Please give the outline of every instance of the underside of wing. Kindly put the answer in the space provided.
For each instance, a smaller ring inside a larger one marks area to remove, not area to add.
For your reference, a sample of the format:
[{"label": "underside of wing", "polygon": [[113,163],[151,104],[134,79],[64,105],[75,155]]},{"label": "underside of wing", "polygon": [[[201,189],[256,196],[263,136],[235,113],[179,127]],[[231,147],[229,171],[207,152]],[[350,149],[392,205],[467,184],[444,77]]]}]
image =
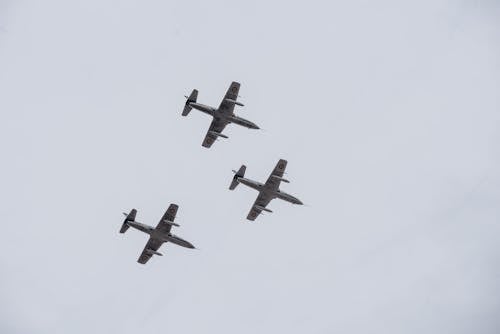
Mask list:
[{"label": "underside of wing", "polygon": [[271,197],[264,195],[266,194],[261,193],[257,198],[252,207],[247,217],[248,220],[253,221],[258,217],[263,210],[269,203],[272,199]]},{"label": "underside of wing", "polygon": [[172,225],[171,223],[173,223],[175,219],[178,208],[178,204],[171,204],[165,212],[158,224],[155,230],[162,233],[166,234],[170,232]]},{"label": "underside of wing", "polygon": [[237,82],[232,82],[223,99],[219,107],[219,110],[228,115],[232,115],[234,110],[235,101],[237,100],[240,87],[240,84]]},{"label": "underside of wing", "polygon": [[150,238],[147,243],[138,260],[138,262],[142,264],[146,264],[149,260],[158,250],[163,243],[163,242],[159,240],[154,238]]},{"label": "underside of wing", "polygon": [[220,135],[220,134],[224,129],[227,124],[226,122],[220,119],[214,118],[211,124],[202,144],[203,147],[210,148],[212,145]]},{"label": "underside of wing", "polygon": [[[283,159],[280,159],[273,170],[271,174],[268,178],[266,182],[266,185],[270,185],[277,189],[279,187],[280,183],[283,179],[283,176],[287,165],[287,161]],[[287,182],[289,181],[283,180]]]}]

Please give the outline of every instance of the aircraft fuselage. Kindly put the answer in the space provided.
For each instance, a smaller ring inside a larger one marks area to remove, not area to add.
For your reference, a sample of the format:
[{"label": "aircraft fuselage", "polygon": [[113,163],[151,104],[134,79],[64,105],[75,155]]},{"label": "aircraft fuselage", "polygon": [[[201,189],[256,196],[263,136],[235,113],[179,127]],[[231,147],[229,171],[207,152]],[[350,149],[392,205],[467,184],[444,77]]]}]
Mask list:
[{"label": "aircraft fuselage", "polygon": [[126,222],[129,226],[148,234],[153,238],[160,240],[163,242],[171,242],[180,246],[188,248],[196,248],[192,244],[185,240],[171,233],[166,233],[153,228],[153,227],[135,221]]},{"label": "aircraft fuselage", "polygon": [[199,103],[195,102],[189,102],[189,106],[190,106],[194,109],[198,110],[212,116],[217,119],[221,120],[227,123],[234,123],[248,128],[255,129],[259,129],[259,127],[254,123],[250,121],[243,118],[237,116],[233,114],[229,115],[221,110],[216,108]]},{"label": "aircraft fuselage", "polygon": [[134,221],[129,221],[128,220],[127,225],[145,233],[150,234],[154,229],[150,226]]},{"label": "aircraft fuselage", "polygon": [[212,116],[213,116],[217,109],[214,108],[200,103],[194,102],[189,102],[189,105],[193,108],[197,110],[201,111]]},{"label": "aircraft fuselage", "polygon": [[299,199],[278,189],[276,189],[272,186],[266,186],[265,184],[243,177],[239,177],[237,181],[247,186],[256,190],[260,193],[263,193],[272,198],[278,198],[289,202],[295,204],[303,204]]}]

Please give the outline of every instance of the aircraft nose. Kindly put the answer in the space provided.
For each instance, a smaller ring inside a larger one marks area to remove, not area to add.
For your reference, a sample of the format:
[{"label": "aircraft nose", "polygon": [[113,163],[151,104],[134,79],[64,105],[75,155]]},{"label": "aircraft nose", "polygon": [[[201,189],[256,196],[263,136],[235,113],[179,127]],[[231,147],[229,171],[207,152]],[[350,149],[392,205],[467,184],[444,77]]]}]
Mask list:
[{"label": "aircraft nose", "polygon": [[254,123],[253,122],[249,122],[249,128],[254,129],[260,129],[259,126],[258,126]]},{"label": "aircraft nose", "polygon": [[195,247],[194,245],[189,242],[184,240],[184,246],[187,248],[194,249]]}]

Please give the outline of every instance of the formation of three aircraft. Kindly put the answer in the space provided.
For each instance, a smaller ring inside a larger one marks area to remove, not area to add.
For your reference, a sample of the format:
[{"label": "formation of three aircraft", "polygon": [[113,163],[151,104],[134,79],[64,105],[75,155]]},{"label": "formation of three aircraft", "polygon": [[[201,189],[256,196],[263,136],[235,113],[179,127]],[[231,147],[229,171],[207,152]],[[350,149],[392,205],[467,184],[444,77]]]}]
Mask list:
[{"label": "formation of three aircraft", "polygon": [[[218,137],[229,138],[221,133],[228,123],[234,123],[252,129],[260,129],[257,125],[252,122],[235,115],[234,110],[235,105],[244,106],[241,102],[237,101],[240,85],[236,82],[232,82],[219,107],[215,108],[197,102],[198,91],[195,89],[187,98],[182,115],[186,117],[193,108],[208,114],[213,117],[208,131],[201,145],[209,149]],[[172,226],[180,226],[174,222],[179,205],[171,204],[155,228],[136,221],[137,210],[133,209],[128,213],[123,213],[126,217],[119,232],[124,234],[130,226],[150,235],[148,241],[138,260],[139,263],[144,264],[154,255],[163,255],[157,251],[163,243],[170,242],[186,248],[195,248],[191,243],[171,233]],[[260,192],[246,219],[254,221],[262,211],[273,212],[266,207],[270,201],[276,198],[284,200],[294,204],[303,204],[298,198],[279,190],[280,182],[290,183],[283,177],[287,164],[286,160],[280,159],[265,183],[260,182],[245,178],[246,165],[242,165],[238,171],[232,170],[235,174],[228,189],[233,190],[241,183]]]}]

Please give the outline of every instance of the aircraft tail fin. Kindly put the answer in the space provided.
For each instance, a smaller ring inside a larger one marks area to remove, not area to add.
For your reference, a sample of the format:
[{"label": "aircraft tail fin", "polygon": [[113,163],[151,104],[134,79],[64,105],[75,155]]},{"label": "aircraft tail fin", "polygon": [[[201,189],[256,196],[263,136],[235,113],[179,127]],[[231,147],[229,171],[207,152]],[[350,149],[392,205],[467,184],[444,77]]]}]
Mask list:
[{"label": "aircraft tail fin", "polygon": [[197,100],[198,91],[195,88],[190,95],[188,98],[186,95],[187,100],[186,100],[184,108],[182,114],[182,116],[187,116],[192,109],[192,108],[190,105],[191,102],[196,102]]},{"label": "aircraft tail fin", "polygon": [[121,227],[120,232],[121,233],[125,233],[128,229],[130,227],[128,224],[128,222],[135,221],[136,213],[137,215],[137,211],[136,209],[132,209],[127,215],[127,213],[123,213],[126,217]]},{"label": "aircraft tail fin", "polygon": [[235,174],[233,178],[229,188],[230,190],[234,190],[239,183],[239,178],[244,177],[245,172],[246,170],[246,166],[244,165],[242,165],[238,171],[233,171]]}]

